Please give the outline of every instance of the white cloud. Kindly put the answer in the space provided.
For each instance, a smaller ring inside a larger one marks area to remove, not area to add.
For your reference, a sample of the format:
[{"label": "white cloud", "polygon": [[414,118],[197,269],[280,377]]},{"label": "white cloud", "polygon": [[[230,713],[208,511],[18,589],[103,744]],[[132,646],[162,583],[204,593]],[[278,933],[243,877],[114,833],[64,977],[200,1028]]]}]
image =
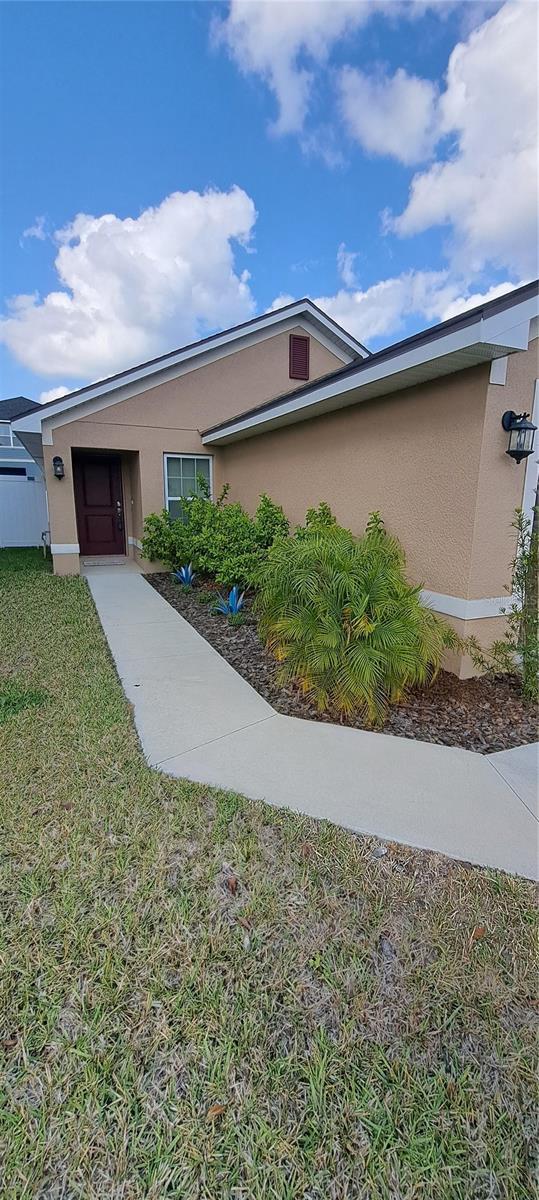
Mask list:
[{"label": "white cloud", "polygon": [[448,225],[453,233],[450,253],[457,268],[476,273],[489,263],[523,275],[533,275],[537,269],[537,55],[538,15],[535,3],[508,3],[453,50],[448,65],[446,89],[439,102],[440,132],[454,138],[454,148],[413,179],[407,207],[390,222],[391,228],[402,237],[418,233],[437,225]]},{"label": "white cloud", "polygon": [[532,275],[537,269],[537,78],[538,8],[534,0],[511,0],[493,13],[492,1],[460,3],[452,0],[284,0],[231,0],[227,17],[214,23],[215,40],[225,47],[243,72],[260,76],[277,99],[278,115],[272,128],[275,133],[299,133],[304,152],[318,154],[330,167],[343,164],[335,125],[330,120],[317,127],[306,124],[321,74],[338,42],[342,44],[378,13],[388,21],[413,20],[417,23],[429,9],[438,12],[442,20],[452,10],[460,14],[463,37],[450,56],[445,87],[409,74],[402,68],[386,74],[345,67],[336,75],[341,115],[349,132],[369,154],[390,155],[407,166],[433,156],[438,145],[437,160],[414,177],[405,211],[386,219],[386,228],[404,237],[443,225],[449,232],[447,251],[456,272],[471,275],[489,265],[520,275]]},{"label": "white cloud", "polygon": [[[360,29],[377,13],[392,21],[399,19],[417,20],[429,10],[436,10],[443,19],[451,9],[466,9],[468,21],[473,22],[497,0],[486,0],[478,4],[470,0],[464,6],[460,0],[231,0],[227,16],[212,23],[212,39],[215,45],[224,46],[243,73],[259,75],[269,87],[277,100],[278,116],[270,128],[277,135],[301,132],[310,109],[318,71],[325,66],[336,43]],[[342,162],[338,149],[328,143],[327,133],[319,146],[318,132],[311,132],[305,139],[307,152],[318,151],[331,167]]]},{"label": "white cloud", "polygon": [[485,293],[477,292],[469,294],[465,297],[461,295],[447,306],[444,310],[441,318],[445,320],[464,312],[472,309],[506,294],[515,288],[517,285],[509,281],[492,286]]},{"label": "white cloud", "polygon": [[158,207],[147,209],[136,218],[120,218],[111,213],[96,217],[79,213],[71,224],[54,235],[59,248],[55,262],[60,288],[41,299],[36,296],[14,297],[9,314],[0,324],[0,337],[19,361],[37,373],[87,379],[102,377],[198,337],[210,329],[229,326],[250,317],[256,309],[246,273],[235,270],[233,243],[247,245],[257,216],[253,200],[238,186],[227,192],[177,192],[168,196]]},{"label": "white cloud", "polygon": [[437,88],[432,82],[408,74],[400,67],[391,77],[383,74],[370,75],[350,67],[344,67],[339,75],[339,88],[342,114],[349,133],[369,153],[375,155],[391,155],[407,166],[430,157],[436,139],[436,112]]},{"label": "white cloud", "polygon": [[273,301],[270,307],[267,311],[271,312],[279,309],[294,302],[297,298],[288,293],[280,293]]},{"label": "white cloud", "polygon": [[435,271],[408,271],[380,282],[364,290],[341,289],[335,295],[318,297],[314,302],[359,340],[368,346],[371,340],[382,339],[386,342],[395,340],[411,318],[419,319],[425,326],[436,323],[512,290],[516,285],[508,281],[491,288],[484,293],[469,294],[462,280],[452,278],[447,270]]},{"label": "white cloud", "polygon": [[353,288],[357,286],[357,282],[354,263],[358,257],[358,252],[354,252],[347,250],[345,243],[341,242],[337,251],[337,266],[339,275],[346,288]]},{"label": "white cloud", "polygon": [[327,167],[334,169],[345,166],[345,158],[338,144],[337,132],[333,126],[326,123],[308,132],[304,131],[301,138],[301,150],[306,157],[315,157],[321,159]]},{"label": "white cloud", "polygon": [[21,236],[21,240],[26,239],[30,239],[45,240],[47,236],[45,229],[45,216],[37,216],[34,222],[34,224],[24,230]]},{"label": "white cloud", "polygon": [[326,62],[334,43],[346,33],[353,31],[368,20],[374,5],[373,0],[239,0],[231,0],[228,16],[224,20],[213,22],[214,41],[225,46],[242,71],[259,75],[269,86],[277,99],[279,112],[272,129],[277,134],[298,132],[302,129],[309,107],[314,76],[313,68]]},{"label": "white cloud", "polygon": [[48,403],[69,394],[70,390],[67,386],[58,386],[42,392],[41,393],[38,398],[39,403],[44,404]]}]

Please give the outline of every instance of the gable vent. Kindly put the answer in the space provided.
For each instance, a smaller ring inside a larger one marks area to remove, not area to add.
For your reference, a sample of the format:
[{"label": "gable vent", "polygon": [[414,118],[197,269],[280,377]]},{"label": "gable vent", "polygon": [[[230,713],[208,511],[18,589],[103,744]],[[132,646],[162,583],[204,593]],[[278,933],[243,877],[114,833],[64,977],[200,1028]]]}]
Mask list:
[{"label": "gable vent", "polygon": [[291,334],[289,338],[289,377],[292,379],[305,380],[309,380],[309,337],[300,335]]}]

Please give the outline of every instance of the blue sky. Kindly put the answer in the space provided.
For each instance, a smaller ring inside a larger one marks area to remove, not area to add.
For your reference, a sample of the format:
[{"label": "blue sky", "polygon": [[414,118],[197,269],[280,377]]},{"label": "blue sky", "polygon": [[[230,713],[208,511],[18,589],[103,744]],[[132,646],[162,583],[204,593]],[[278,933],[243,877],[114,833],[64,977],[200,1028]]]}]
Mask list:
[{"label": "blue sky", "polygon": [[456,308],[530,277],[534,270],[535,169],[529,170],[534,117],[533,81],[521,82],[527,67],[534,71],[533,4],[359,2],[305,3],[126,3],[2,3],[2,156],[1,269],[4,322],[0,362],[2,395],[25,394],[37,399],[60,386],[67,390],[268,308],[278,299],[310,294],[374,349],[448,315]]}]

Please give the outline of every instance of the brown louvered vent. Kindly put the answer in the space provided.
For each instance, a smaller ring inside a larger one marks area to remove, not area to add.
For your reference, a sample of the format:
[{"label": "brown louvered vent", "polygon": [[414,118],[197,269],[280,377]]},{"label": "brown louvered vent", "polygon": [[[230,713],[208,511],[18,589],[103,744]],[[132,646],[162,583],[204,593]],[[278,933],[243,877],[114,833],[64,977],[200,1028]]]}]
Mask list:
[{"label": "brown louvered vent", "polygon": [[305,380],[309,380],[309,337],[300,335],[291,334],[289,338],[289,377],[292,379]]}]

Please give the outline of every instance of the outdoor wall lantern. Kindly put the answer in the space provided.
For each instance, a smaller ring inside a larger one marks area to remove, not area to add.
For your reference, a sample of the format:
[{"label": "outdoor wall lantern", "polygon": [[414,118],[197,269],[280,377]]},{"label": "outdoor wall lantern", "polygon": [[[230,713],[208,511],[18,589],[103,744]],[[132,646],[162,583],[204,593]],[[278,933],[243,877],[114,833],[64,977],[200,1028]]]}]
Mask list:
[{"label": "outdoor wall lantern", "polygon": [[60,456],[54,456],[52,462],[54,476],[59,479],[63,479],[65,475],[64,462]]},{"label": "outdoor wall lantern", "polygon": [[534,437],[537,427],[529,419],[530,413],[523,413],[519,415],[509,409],[503,414],[502,423],[503,429],[509,433],[509,441],[506,453],[518,463],[533,453]]}]

